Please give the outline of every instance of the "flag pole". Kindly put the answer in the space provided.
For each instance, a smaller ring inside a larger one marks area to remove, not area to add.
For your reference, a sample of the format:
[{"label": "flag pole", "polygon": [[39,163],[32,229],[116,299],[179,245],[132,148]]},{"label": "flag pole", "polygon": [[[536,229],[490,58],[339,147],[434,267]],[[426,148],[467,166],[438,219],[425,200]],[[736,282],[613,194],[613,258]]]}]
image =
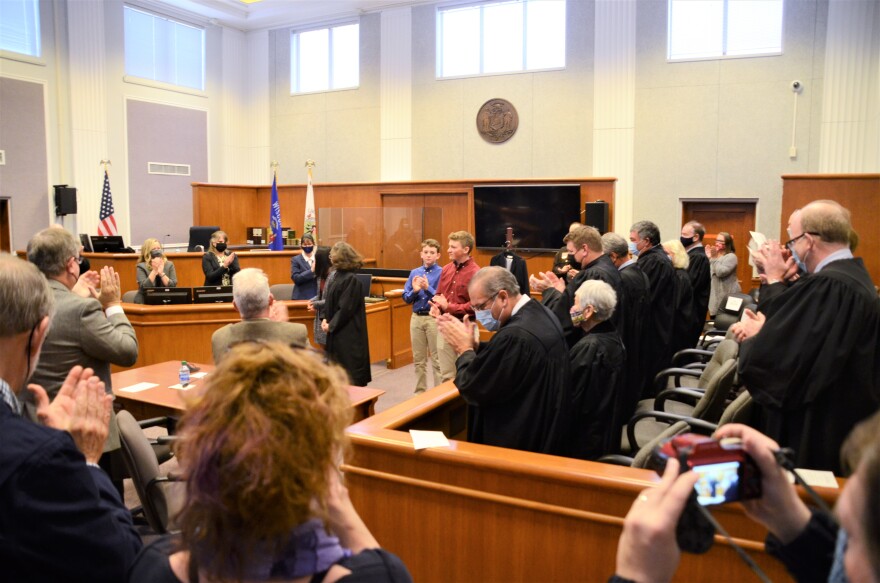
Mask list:
[{"label": "flag pole", "polygon": [[273,179],[271,193],[270,220],[269,237],[268,246],[269,250],[280,251],[284,249],[284,242],[281,236],[281,222],[280,203],[277,188],[277,174],[278,162],[273,160],[270,165],[273,172]]},{"label": "flag pole", "polygon": [[314,242],[318,244],[316,208],[315,207],[312,180],[312,168],[316,166],[316,162],[310,158],[305,161],[305,166],[307,169],[308,180],[307,184],[303,234],[308,234],[312,235]]}]

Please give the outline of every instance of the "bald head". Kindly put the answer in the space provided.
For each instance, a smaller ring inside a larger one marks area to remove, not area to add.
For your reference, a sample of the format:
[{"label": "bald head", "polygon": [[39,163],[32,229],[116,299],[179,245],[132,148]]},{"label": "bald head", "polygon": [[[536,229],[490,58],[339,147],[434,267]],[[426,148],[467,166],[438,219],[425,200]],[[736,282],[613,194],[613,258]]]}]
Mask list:
[{"label": "bald head", "polygon": [[852,229],[850,212],[838,203],[831,200],[819,200],[811,203],[800,209],[799,218],[803,232],[812,233],[824,243],[842,246],[849,246]]}]

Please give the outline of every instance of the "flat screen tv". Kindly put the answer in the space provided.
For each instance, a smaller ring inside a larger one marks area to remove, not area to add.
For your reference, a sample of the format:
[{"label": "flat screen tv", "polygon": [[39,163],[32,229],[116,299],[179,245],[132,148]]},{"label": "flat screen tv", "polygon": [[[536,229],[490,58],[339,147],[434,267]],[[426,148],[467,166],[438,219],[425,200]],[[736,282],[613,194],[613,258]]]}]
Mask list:
[{"label": "flat screen tv", "polygon": [[91,236],[91,244],[92,248],[95,253],[120,253],[125,252],[125,248],[122,236]]},{"label": "flat screen tv", "polygon": [[555,251],[563,246],[562,238],[568,233],[569,224],[580,219],[580,186],[576,184],[546,184],[542,185],[491,185],[474,187],[475,236],[476,246],[481,249],[499,249],[504,247],[507,226],[513,228],[513,241],[519,251]]},{"label": "flat screen tv", "polygon": [[192,288],[184,287],[177,288],[157,287],[149,287],[144,289],[144,300],[145,305],[167,305],[188,304],[192,303],[191,297],[192,293]]}]

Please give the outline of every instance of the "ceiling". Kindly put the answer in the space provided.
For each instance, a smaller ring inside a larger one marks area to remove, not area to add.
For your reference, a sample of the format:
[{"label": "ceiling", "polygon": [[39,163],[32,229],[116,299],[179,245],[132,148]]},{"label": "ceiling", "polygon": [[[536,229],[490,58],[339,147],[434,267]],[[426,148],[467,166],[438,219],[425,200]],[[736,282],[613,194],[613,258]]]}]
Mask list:
[{"label": "ceiling", "polygon": [[424,4],[436,0],[261,0],[251,4],[247,4],[239,0],[148,0],[143,4],[151,4],[168,9],[169,13],[180,12],[194,14],[212,23],[246,31],[275,28],[322,22],[355,16],[364,13],[391,7]]}]

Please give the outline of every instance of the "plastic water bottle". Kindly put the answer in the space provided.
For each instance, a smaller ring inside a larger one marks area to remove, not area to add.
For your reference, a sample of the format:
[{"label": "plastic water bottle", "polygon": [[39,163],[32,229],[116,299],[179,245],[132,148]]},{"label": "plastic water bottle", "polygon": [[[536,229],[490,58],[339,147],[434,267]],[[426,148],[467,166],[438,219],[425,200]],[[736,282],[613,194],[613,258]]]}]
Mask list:
[{"label": "plastic water bottle", "polygon": [[178,373],[179,377],[179,381],[180,385],[184,387],[188,386],[190,379],[190,370],[188,366],[186,361],[182,361],[181,366]]}]

